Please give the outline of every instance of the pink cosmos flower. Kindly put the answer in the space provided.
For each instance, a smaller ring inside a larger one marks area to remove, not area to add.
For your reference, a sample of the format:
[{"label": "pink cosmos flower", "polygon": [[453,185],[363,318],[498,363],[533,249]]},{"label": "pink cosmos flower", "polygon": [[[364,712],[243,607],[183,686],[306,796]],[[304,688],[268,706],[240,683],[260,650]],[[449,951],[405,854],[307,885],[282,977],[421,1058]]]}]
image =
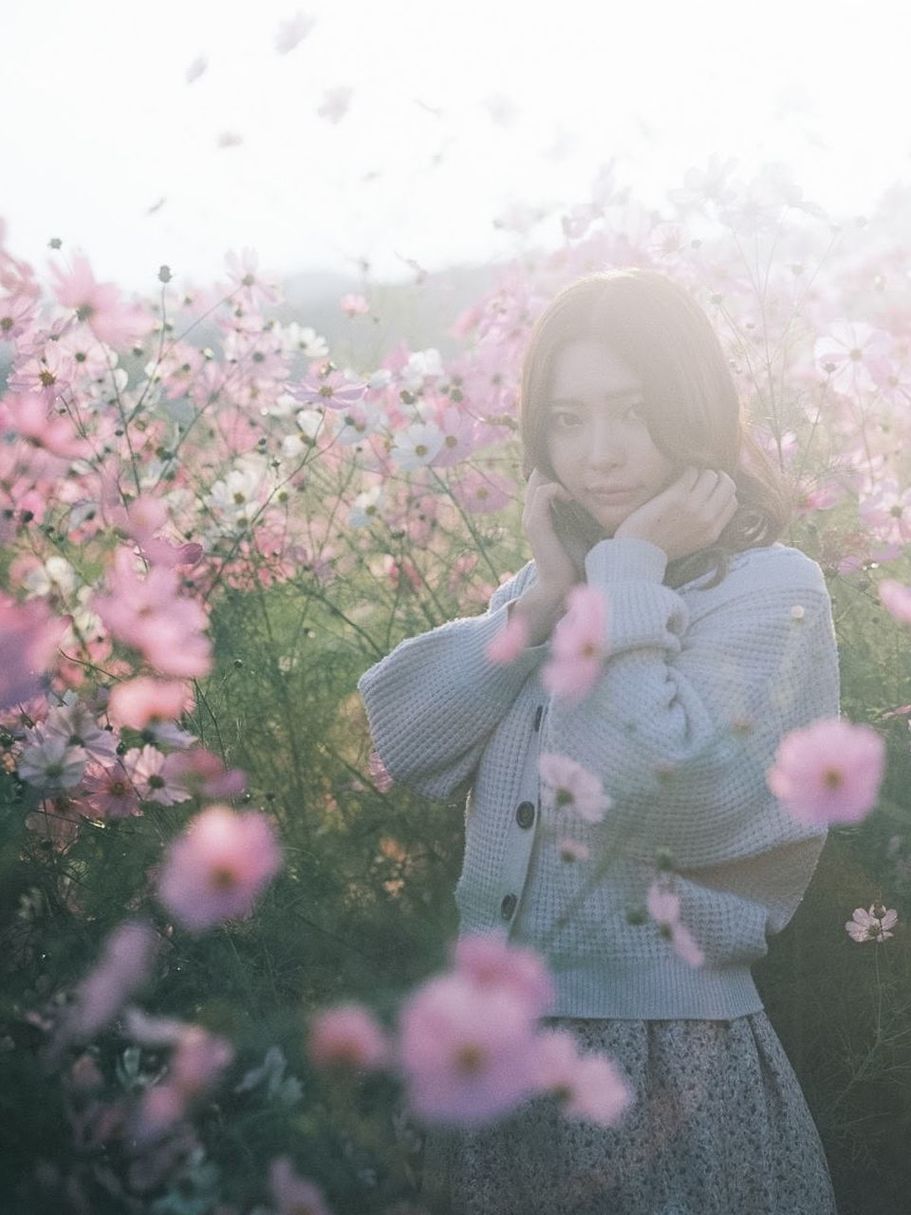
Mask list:
[{"label": "pink cosmos flower", "polygon": [[656,881],[651,884],[647,893],[647,907],[652,919],[662,928],[662,933],[670,939],[675,952],[691,965],[695,967],[703,966],[705,960],[703,952],[693,938],[690,932],[680,921],[680,897],[660,882]]},{"label": "pink cosmos flower", "polygon": [[139,1009],[130,1009],[127,1018],[128,1030],[136,1040],[151,1045],[171,1044],[173,1048],[164,1082],[146,1087],[132,1120],[132,1131],[141,1145],[159,1139],[185,1116],[191,1103],[214,1086],[223,1071],[234,1059],[235,1051],[228,1041],[207,1031],[200,1026],[171,1019],[146,1017]]},{"label": "pink cosmos flower", "polygon": [[[79,745],[90,759],[103,762],[114,761],[118,741],[111,731],[100,728],[93,711],[85,701],[73,698],[66,703],[50,706],[42,726],[44,738],[56,736],[69,745]],[[74,693],[68,693],[68,697],[73,697]],[[78,744],[73,743],[78,738]]]},{"label": "pink cosmos flower", "polygon": [[50,1053],[55,1054],[71,1042],[88,1040],[110,1023],[126,1001],[148,979],[160,941],[152,927],[143,921],[127,920],[116,927],[103,944],[101,956],[95,966],[76,988],[74,1002],[64,1010]]},{"label": "pink cosmos flower", "polygon": [[550,809],[567,807],[587,822],[597,823],[603,820],[605,812],[613,804],[610,796],[604,793],[600,779],[581,765],[564,755],[556,753],[541,753],[538,763],[539,773],[542,783],[542,800]]},{"label": "pink cosmos flower", "polygon": [[524,617],[513,611],[507,618],[506,624],[488,644],[484,652],[489,662],[496,664],[508,664],[516,660],[530,642],[530,631],[528,623]]},{"label": "pink cosmos flower", "polygon": [[862,522],[880,542],[904,546],[911,542],[911,488],[902,491],[894,480],[887,480],[878,484],[858,505],[858,513]]},{"label": "pink cosmos flower", "polygon": [[561,860],[568,863],[586,860],[590,858],[590,849],[584,844],[568,836],[562,836],[557,842]]},{"label": "pink cosmos flower", "polygon": [[311,1018],[308,1041],[308,1054],[315,1066],[322,1068],[338,1066],[365,1071],[377,1070],[384,1067],[391,1054],[391,1048],[384,1030],[366,1007],[355,1001],[321,1011]]},{"label": "pink cosmos flower", "polygon": [[36,311],[36,298],[25,292],[17,294],[12,294],[0,297],[0,341],[14,341],[23,335],[35,321]]},{"label": "pink cosmos flower", "polygon": [[127,750],[121,760],[125,776],[141,801],[155,802],[161,805],[171,805],[188,800],[190,795],[180,783],[171,779],[168,768],[169,757],[156,747],[146,743],[142,748],[135,747]]},{"label": "pink cosmos flower", "polygon": [[278,302],[282,293],[276,283],[268,280],[258,272],[258,256],[252,248],[244,248],[240,255],[230,250],[225,256],[232,287],[237,299],[252,312],[257,311],[261,305]]},{"label": "pink cosmos flower", "polygon": [[885,742],[872,727],[835,718],[817,721],[805,728],[793,730],[785,736],[778,748],[773,765],[766,774],[767,785],[795,820],[811,825],[824,825],[835,822],[856,822],[862,820],[875,805],[884,774],[886,759]]},{"label": "pink cosmos flower", "polygon": [[129,777],[119,760],[110,766],[97,763],[88,765],[82,777],[83,801],[88,814],[102,820],[142,815],[139,798]]},{"label": "pink cosmos flower", "polygon": [[274,827],[266,815],[256,812],[238,814],[226,805],[214,804],[195,817],[181,836],[171,844],[159,879],[158,898],[169,914],[191,933],[201,934],[227,918],[248,918],[259,894],[282,866],[282,858]]},{"label": "pink cosmos flower", "polygon": [[536,1089],[553,1093],[559,1098],[561,1113],[571,1119],[581,1119],[606,1127],[618,1125],[627,1109],[635,1102],[635,1091],[609,1056],[596,1054],[580,1055],[574,1034],[568,1029],[554,1028],[541,1030],[536,1038],[532,1070]]},{"label": "pink cosmos flower", "polygon": [[37,394],[49,408],[53,406],[58,396],[70,388],[76,369],[74,359],[55,342],[48,341],[40,352],[16,365],[7,385],[12,391]]},{"label": "pink cosmos flower", "polygon": [[484,990],[504,990],[524,1004],[529,1018],[534,1020],[546,1013],[554,998],[553,980],[543,957],[532,948],[511,945],[502,929],[490,933],[470,934],[457,938],[451,948],[451,959],[455,973]]},{"label": "pink cosmos flower", "polygon": [[361,293],[345,293],[340,300],[340,308],[350,319],[357,315],[364,315],[369,313],[370,307],[366,298]]},{"label": "pink cosmos flower", "polygon": [[209,672],[211,665],[211,642],[202,634],[207,622],[206,612],[197,601],[179,595],[180,577],[174,570],[160,565],[153,566],[145,578],[139,578],[135,568],[135,555],[122,545],[115,551],[113,568],[108,571],[109,595],[96,594],[90,599],[92,608],[117,638],[141,651],[153,667],[162,674],[180,677],[198,677]]},{"label": "pink cosmos flower", "polygon": [[883,579],[878,584],[877,588],[880,599],[887,611],[897,620],[904,624],[911,624],[911,587],[906,586],[894,579]]},{"label": "pink cosmos flower", "polygon": [[[514,484],[498,473],[476,469],[471,469],[456,481],[450,484],[449,488],[454,500],[468,512],[474,514],[484,514],[502,510],[514,497]],[[440,446],[446,441],[444,434]]]},{"label": "pink cosmos flower", "polygon": [[606,597],[599,588],[578,583],[570,589],[567,598],[568,608],[564,616],[558,621],[552,634],[550,659],[542,669],[541,677],[544,687],[553,694],[574,701],[581,700],[590,692],[599,675],[608,650],[606,639],[607,610]]},{"label": "pink cosmos flower", "polygon": [[0,591],[0,710],[31,699],[40,692],[45,681],[44,676],[53,663],[57,649],[69,627],[69,619],[53,617],[46,600],[33,600],[20,604]]},{"label": "pink cosmos flower", "polygon": [[196,702],[191,689],[185,682],[158,680],[143,676],[117,684],[111,691],[107,708],[110,719],[118,727],[128,726],[141,731],[153,719],[172,720],[193,709]]},{"label": "pink cosmos flower", "polygon": [[167,758],[166,768],[169,779],[185,788],[191,796],[203,798],[229,798],[244,793],[246,789],[246,775],[242,769],[226,769],[220,757],[202,747],[195,747],[189,750],[170,753]]},{"label": "pink cosmos flower", "polygon": [[418,1118],[428,1123],[477,1126],[502,1116],[521,1102],[533,1089],[530,1067],[534,1034],[525,999],[502,987],[484,988],[460,973],[433,978],[414,991],[399,1011],[398,1061],[406,1083],[407,1102]]},{"label": "pink cosmos flower", "polygon": [[886,910],[882,905],[872,904],[868,911],[858,907],[852,914],[852,920],[846,922],[845,927],[850,936],[857,942],[872,940],[883,942],[886,938],[894,936],[890,929],[894,927],[898,917],[894,909]]},{"label": "pink cosmos flower", "polygon": [[72,422],[69,417],[61,417],[51,410],[43,397],[35,393],[8,393],[0,402],[0,427],[15,434],[37,447],[41,448],[62,459],[68,460],[89,457],[92,453],[92,445],[76,436]]},{"label": "pink cosmos flower", "polygon": [[80,783],[88,756],[83,747],[69,743],[69,739],[55,733],[49,734],[42,723],[37,723],[26,732],[26,743],[17,761],[17,769],[20,779],[47,792],[76,788]]},{"label": "pink cosmos flower", "polygon": [[277,1215],[332,1215],[320,1187],[311,1181],[301,1177],[295,1171],[289,1157],[278,1157],[271,1162],[269,1172],[269,1182],[274,1202],[277,1204]]},{"label": "pink cosmos flower", "polygon": [[829,328],[829,332],[816,339],[813,353],[817,368],[822,374],[831,375],[831,384],[836,391],[847,394],[858,391],[873,391],[888,374],[891,366],[890,355],[892,340],[887,333],[862,322],[835,321]]},{"label": "pink cosmos flower", "polygon": [[326,374],[314,373],[311,367],[310,375],[298,384],[287,384],[287,391],[301,404],[322,406],[335,410],[343,410],[360,401],[366,390],[366,384],[350,381],[338,370],[331,371]]},{"label": "pink cosmos flower", "polygon": [[128,346],[150,331],[154,322],[141,306],[127,304],[122,300],[120,290],[114,283],[97,283],[87,259],[76,254],[73,259],[73,270],[65,271],[53,264],[51,270],[57,280],[54,293],[59,303],[65,307],[75,309],[78,321],[86,322],[98,339],[113,347]]}]

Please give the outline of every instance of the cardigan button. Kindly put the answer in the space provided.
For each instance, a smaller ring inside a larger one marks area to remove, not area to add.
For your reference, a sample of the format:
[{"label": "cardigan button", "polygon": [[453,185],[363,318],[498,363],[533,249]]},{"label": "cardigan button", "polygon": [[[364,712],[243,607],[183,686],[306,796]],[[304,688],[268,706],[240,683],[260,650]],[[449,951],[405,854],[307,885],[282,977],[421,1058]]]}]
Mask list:
[{"label": "cardigan button", "polygon": [[529,828],[534,821],[535,813],[535,808],[533,803],[529,801],[523,801],[518,806],[516,812],[516,820],[521,828]]},{"label": "cardigan button", "polygon": [[507,919],[511,918],[515,910],[517,903],[517,899],[515,895],[510,893],[503,898],[500,909],[502,918]]}]

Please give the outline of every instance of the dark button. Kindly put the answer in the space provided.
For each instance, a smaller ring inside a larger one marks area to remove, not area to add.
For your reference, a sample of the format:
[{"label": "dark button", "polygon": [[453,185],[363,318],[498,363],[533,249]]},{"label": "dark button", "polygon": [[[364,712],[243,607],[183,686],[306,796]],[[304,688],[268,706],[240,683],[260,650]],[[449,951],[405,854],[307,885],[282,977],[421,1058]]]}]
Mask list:
[{"label": "dark button", "polygon": [[538,731],[540,724],[543,711],[543,706],[539,705],[536,709],[534,721],[534,730]]},{"label": "dark button", "polygon": [[528,801],[523,801],[518,806],[516,812],[516,819],[521,828],[527,828],[531,826],[534,821],[535,811],[535,807],[533,803]]},{"label": "dark button", "polygon": [[501,903],[501,916],[505,919],[510,919],[515,911],[517,900],[515,894],[508,894],[503,899]]}]

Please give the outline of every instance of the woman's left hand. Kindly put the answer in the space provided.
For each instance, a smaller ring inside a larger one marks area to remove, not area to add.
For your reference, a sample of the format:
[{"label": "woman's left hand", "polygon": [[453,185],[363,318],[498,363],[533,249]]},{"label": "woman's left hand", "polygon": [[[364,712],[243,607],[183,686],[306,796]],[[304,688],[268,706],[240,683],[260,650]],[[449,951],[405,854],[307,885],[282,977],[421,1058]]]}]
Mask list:
[{"label": "woman's left hand", "polygon": [[629,515],[615,531],[614,538],[631,537],[650,541],[665,551],[669,561],[685,556],[715,543],[737,510],[736,487],[732,478],[724,472],[688,466],[672,484]]}]

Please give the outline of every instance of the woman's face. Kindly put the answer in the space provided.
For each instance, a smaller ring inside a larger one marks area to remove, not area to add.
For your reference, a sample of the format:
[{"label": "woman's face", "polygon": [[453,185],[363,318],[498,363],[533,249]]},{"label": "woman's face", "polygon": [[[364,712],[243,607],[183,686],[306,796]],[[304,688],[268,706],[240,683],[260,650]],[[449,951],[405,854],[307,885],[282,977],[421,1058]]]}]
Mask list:
[{"label": "woman's face", "polygon": [[[596,339],[582,338],[567,342],[556,354],[550,396],[543,402],[549,458],[558,480],[610,535],[629,514],[665,488],[681,470],[655,446],[645,422],[641,381],[629,364]],[[598,490],[625,490],[623,494],[608,495]]]}]

